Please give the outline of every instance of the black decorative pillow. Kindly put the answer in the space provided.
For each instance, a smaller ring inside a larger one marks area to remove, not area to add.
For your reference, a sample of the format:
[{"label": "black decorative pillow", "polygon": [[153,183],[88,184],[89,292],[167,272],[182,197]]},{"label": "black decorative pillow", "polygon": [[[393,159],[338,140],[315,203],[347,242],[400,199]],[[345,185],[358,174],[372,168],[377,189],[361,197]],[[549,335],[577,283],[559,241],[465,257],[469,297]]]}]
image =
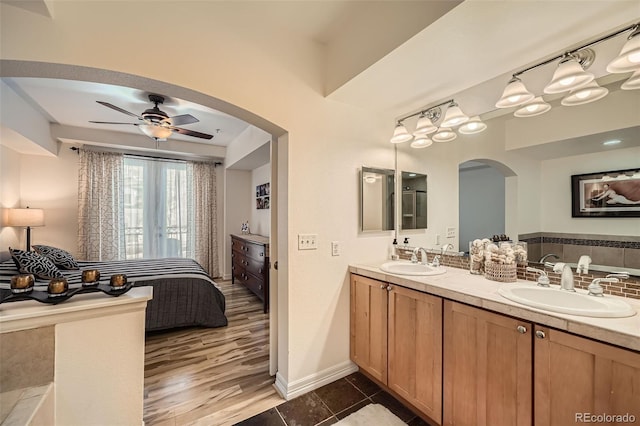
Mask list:
[{"label": "black decorative pillow", "polygon": [[14,262],[20,273],[32,274],[41,279],[63,278],[62,274],[53,262],[46,257],[42,256],[35,252],[30,252],[8,248]]},{"label": "black decorative pillow", "polygon": [[35,252],[50,259],[56,266],[60,268],[69,270],[74,269],[79,269],[79,265],[70,253],[64,250],[55,247],[44,245],[32,245]]}]

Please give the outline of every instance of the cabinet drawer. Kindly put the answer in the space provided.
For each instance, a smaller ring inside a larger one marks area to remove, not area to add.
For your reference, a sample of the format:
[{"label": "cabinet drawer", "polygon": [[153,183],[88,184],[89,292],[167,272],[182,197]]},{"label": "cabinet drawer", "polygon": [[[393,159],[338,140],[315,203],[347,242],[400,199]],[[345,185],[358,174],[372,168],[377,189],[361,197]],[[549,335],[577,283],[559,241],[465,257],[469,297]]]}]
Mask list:
[{"label": "cabinet drawer", "polygon": [[244,261],[245,268],[248,273],[251,273],[259,277],[263,277],[266,271],[266,267],[265,264],[264,259],[258,260],[251,258],[245,258]]},{"label": "cabinet drawer", "polygon": [[241,279],[242,283],[262,300],[264,301],[265,288],[265,284],[263,280],[254,276],[255,275],[245,273]]}]

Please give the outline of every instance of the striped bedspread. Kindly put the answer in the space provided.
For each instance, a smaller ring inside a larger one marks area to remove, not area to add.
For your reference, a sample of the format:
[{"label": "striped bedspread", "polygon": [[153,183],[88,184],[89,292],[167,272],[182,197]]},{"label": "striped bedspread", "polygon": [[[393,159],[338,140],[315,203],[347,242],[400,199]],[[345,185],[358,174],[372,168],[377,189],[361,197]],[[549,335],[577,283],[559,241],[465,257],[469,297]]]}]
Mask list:
[{"label": "striped bedspread", "polygon": [[[78,261],[80,270],[61,270],[72,289],[81,286],[82,269],[96,269],[100,271],[101,281],[108,284],[111,274],[126,274],[129,282],[137,286],[153,286],[153,299],[148,302],[146,313],[146,331],[156,331],[180,327],[219,327],[228,325],[225,313],[226,301],[221,289],[198,263],[191,259],[179,258],[167,258],[163,259],[149,259],[96,262]],[[19,273],[13,261],[0,262],[0,298],[10,295],[10,277]],[[48,280],[36,279],[35,290],[46,291]],[[34,301],[15,302],[16,303],[39,303]]]}]

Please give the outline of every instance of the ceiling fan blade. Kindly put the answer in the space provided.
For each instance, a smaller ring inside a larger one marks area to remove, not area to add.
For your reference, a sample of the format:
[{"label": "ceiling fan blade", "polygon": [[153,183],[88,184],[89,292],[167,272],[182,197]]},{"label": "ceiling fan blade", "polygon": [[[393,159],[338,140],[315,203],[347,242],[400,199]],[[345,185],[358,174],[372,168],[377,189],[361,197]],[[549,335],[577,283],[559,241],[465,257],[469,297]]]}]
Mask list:
[{"label": "ceiling fan blade", "polygon": [[182,115],[181,115],[170,117],[171,122],[173,126],[177,126],[195,123],[200,121],[198,119],[193,116],[189,114],[184,114]]},{"label": "ceiling fan blade", "polygon": [[206,139],[212,139],[213,135],[203,133],[178,127],[170,126],[169,128],[172,130],[181,134]]},{"label": "ceiling fan blade", "polygon": [[141,119],[143,118],[135,114],[125,110],[121,108],[106,102],[100,101],[95,101],[98,103],[102,105],[120,112],[137,118]]},{"label": "ceiling fan blade", "polygon": [[115,124],[132,125],[137,126],[140,124],[138,123],[117,122],[101,121],[100,121],[89,121],[90,123],[103,124]]}]

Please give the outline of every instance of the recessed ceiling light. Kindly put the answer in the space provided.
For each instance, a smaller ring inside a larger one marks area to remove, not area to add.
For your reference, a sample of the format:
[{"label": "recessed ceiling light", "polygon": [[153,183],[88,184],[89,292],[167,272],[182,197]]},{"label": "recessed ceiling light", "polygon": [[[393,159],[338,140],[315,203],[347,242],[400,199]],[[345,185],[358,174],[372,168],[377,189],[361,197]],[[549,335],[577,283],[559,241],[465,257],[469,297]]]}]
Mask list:
[{"label": "recessed ceiling light", "polygon": [[603,145],[607,146],[610,145],[615,145],[621,143],[621,140],[617,139],[614,139],[610,140],[603,142]]}]

